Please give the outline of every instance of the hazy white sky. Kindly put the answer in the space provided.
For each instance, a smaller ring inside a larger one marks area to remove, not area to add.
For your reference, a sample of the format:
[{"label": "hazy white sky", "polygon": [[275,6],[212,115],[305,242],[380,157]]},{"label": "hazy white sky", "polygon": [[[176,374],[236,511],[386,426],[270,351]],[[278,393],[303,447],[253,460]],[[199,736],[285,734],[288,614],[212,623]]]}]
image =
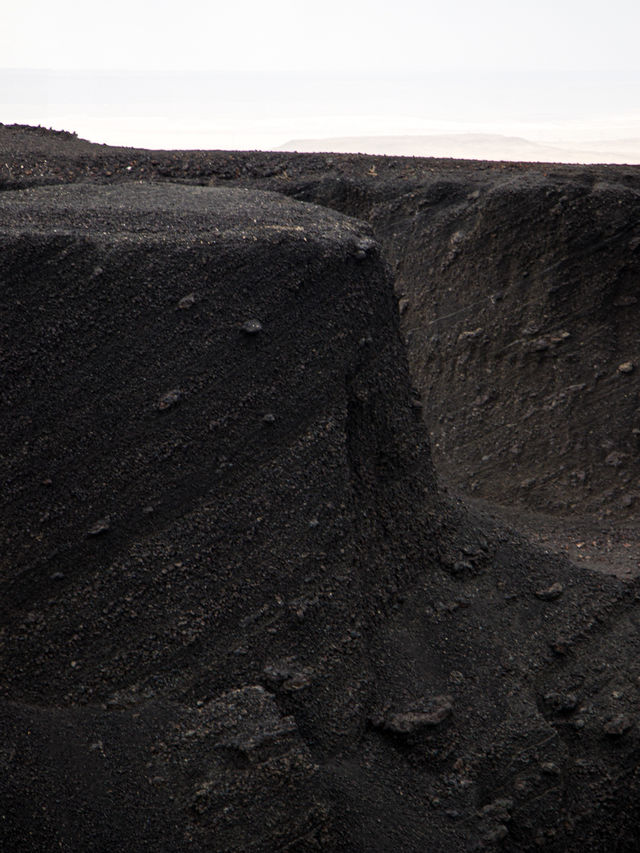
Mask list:
[{"label": "hazy white sky", "polygon": [[[36,124],[75,131],[92,141],[155,148],[271,148],[292,140],[367,136],[490,133],[574,146],[571,159],[607,157],[609,162],[640,162],[640,0],[438,0],[327,0],[306,4],[297,0],[113,0],[4,0],[0,30],[0,122]],[[616,150],[591,145],[618,139]],[[510,147],[500,147],[495,156],[510,157]]]},{"label": "hazy white sky", "polygon": [[73,0],[10,0],[3,5],[0,33],[0,64],[1,68],[221,70],[237,71],[282,70],[346,71],[509,69],[540,70],[640,70],[638,35],[640,31],[640,2],[635,0],[538,0],[534,3],[521,0],[329,0],[307,3],[294,0],[230,0],[207,2],[203,0],[111,0],[107,3]]}]

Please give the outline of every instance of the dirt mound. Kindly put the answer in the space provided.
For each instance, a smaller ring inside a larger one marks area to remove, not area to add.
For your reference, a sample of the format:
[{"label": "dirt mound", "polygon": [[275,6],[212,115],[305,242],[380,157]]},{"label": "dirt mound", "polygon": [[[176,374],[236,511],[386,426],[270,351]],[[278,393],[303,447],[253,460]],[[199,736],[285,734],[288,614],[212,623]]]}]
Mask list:
[{"label": "dirt mound", "polygon": [[[255,191],[136,183],[80,185],[0,193],[5,486],[3,512],[1,738],[3,844],[13,850],[211,850],[451,851],[479,849],[635,850],[638,816],[638,604],[635,587],[584,570],[519,540],[481,514],[472,514],[438,494],[420,402],[411,390],[391,282],[368,226],[322,208]],[[412,200],[388,195],[410,178],[394,173],[370,188],[364,162],[350,181],[320,175],[321,162],[313,175],[245,178],[368,207],[373,221]],[[221,170],[235,155],[206,155]],[[85,178],[106,180],[87,160]]]}]

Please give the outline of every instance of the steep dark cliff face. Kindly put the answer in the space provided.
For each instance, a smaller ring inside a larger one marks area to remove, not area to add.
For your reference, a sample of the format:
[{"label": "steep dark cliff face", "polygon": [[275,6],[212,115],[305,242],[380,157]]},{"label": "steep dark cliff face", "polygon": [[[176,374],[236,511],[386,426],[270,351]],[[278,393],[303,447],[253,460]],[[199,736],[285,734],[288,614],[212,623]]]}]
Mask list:
[{"label": "steep dark cliff face", "polygon": [[[75,151],[60,175],[34,170],[33,181],[83,176],[88,185],[0,192],[4,458],[0,736],[2,843],[10,850],[412,851],[637,849],[639,660],[636,587],[578,569],[444,499],[437,490],[423,418],[434,424],[439,412],[423,406],[411,388],[391,280],[367,225],[321,208],[262,192],[174,185],[163,180],[180,167],[178,154]],[[500,171],[423,175],[419,197],[412,168],[375,158],[336,160],[224,154],[189,154],[185,179],[252,181],[355,211],[361,204],[388,245],[387,258],[403,291],[426,263],[425,228],[461,230],[481,184],[497,214],[509,208],[494,182]],[[128,167],[154,169],[155,183],[96,186]],[[347,180],[330,173],[346,165],[355,172]],[[416,217],[417,196],[430,215]],[[424,323],[418,303],[405,308]]]},{"label": "steep dark cliff face", "polygon": [[[319,758],[351,746],[364,725],[374,681],[366,649],[368,626],[395,591],[435,565],[434,534],[415,519],[415,504],[433,510],[438,500],[430,460],[411,402],[399,337],[390,324],[393,299],[374,243],[363,224],[263,193],[168,186],[161,187],[64,188],[5,193],[0,201],[5,420],[2,602],[4,633],[5,750],[16,764],[4,837],[26,850],[33,830],[40,850],[64,844],[101,850],[113,833],[124,849],[146,849],[160,832],[143,833],[139,848],[129,836],[156,809],[208,849],[274,849],[297,836],[327,831],[323,799],[309,792]],[[72,793],[63,797],[66,821],[38,819],[29,803],[53,797],[63,779],[78,772]],[[113,778],[125,764],[131,781],[110,802]],[[36,733],[38,758],[23,740],[25,726]],[[85,791],[83,777],[105,763],[106,770]],[[130,815],[137,786],[145,819]],[[129,815],[120,828],[111,827],[116,807]]]}]

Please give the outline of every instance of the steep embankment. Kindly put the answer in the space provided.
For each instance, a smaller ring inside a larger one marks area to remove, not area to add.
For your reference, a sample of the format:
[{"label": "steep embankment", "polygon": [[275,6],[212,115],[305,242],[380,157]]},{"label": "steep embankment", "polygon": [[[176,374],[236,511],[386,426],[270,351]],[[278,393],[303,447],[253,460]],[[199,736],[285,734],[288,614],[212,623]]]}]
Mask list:
[{"label": "steep embankment", "polygon": [[[0,270],[3,304],[3,453],[6,469],[3,515],[1,736],[3,844],[13,850],[209,850],[454,851],[498,845],[514,850],[635,850],[638,815],[638,605],[632,587],[579,570],[442,501],[436,490],[420,408],[411,392],[389,280],[367,226],[320,208],[253,191],[120,183],[0,193]],[[345,186],[344,200],[369,198],[357,181]],[[301,179],[295,192],[312,191],[314,183]]]},{"label": "steep embankment", "polygon": [[[387,334],[392,302],[373,243],[361,224],[265,194],[192,188],[131,186],[95,190],[79,187],[6,193],[0,199],[5,421],[2,602],[4,630],[4,752],[12,769],[2,830],[12,849],[105,849],[109,838],[121,849],[151,849],[168,827],[216,849],[274,849],[297,836],[324,830],[323,805],[307,794],[316,757],[355,739],[371,687],[370,666],[363,657],[363,629],[372,609],[361,600],[361,585],[372,587],[366,601],[384,601],[387,576],[400,580],[429,564],[427,547],[408,536],[401,556],[386,567],[366,540],[367,527],[391,513],[402,532],[404,514],[411,520],[415,489],[434,488],[428,455],[417,456],[397,337]],[[372,494],[356,502],[355,479]],[[382,505],[385,490],[395,499],[393,513]],[[126,768],[124,788],[112,779]],[[147,832],[150,816],[167,811]]]}]

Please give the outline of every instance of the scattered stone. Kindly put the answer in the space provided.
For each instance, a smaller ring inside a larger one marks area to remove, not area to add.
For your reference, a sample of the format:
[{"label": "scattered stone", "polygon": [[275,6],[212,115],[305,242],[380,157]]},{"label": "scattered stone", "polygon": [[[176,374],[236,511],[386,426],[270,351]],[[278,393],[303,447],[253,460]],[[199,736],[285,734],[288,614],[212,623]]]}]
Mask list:
[{"label": "scattered stone", "polygon": [[241,329],[242,332],[247,335],[255,335],[262,331],[263,326],[262,326],[261,322],[256,319],[249,319],[242,324]]},{"label": "scattered stone", "polygon": [[50,575],[50,579],[54,581],[59,581],[63,580],[65,576],[63,572],[57,571]]},{"label": "scattered stone", "polygon": [[501,823],[508,823],[511,819],[511,810],[513,809],[514,803],[513,799],[509,798],[499,798],[482,808],[481,813],[482,817],[489,817],[493,818]]},{"label": "scattered stone", "polygon": [[543,352],[549,349],[550,345],[549,341],[544,338],[539,338],[531,343],[530,347],[531,351],[536,352]]},{"label": "scattered stone", "polygon": [[619,373],[624,374],[629,374],[633,372],[635,368],[634,362],[629,361],[623,363],[619,365],[617,369]]},{"label": "scattered stone", "polygon": [[279,686],[285,681],[291,677],[294,672],[295,658],[289,657],[278,661],[265,665],[263,669],[263,674],[267,682],[271,685]]},{"label": "scattered stone", "polygon": [[178,304],[178,308],[183,310],[190,309],[194,305],[197,300],[196,293],[190,293],[179,300]]},{"label": "scattered stone", "polygon": [[572,693],[567,694],[556,692],[549,692],[544,697],[544,703],[549,709],[555,713],[562,714],[566,714],[575,711],[578,705],[578,699],[576,695]]},{"label": "scattered stone", "polygon": [[280,688],[286,692],[290,693],[294,693],[304,689],[311,685],[314,674],[314,670],[310,667],[296,668],[295,659],[290,657],[271,664],[267,664],[263,670],[263,674],[266,681],[272,688]]},{"label": "scattered stone", "polygon": [[620,737],[629,731],[634,725],[634,719],[627,714],[620,714],[608,720],[604,725],[603,729],[606,734],[613,737]]},{"label": "scattered stone", "polygon": [[558,582],[556,582],[546,589],[540,589],[535,592],[535,596],[541,600],[546,601],[552,601],[557,599],[564,593],[564,585]]},{"label": "scattered stone", "polygon": [[489,392],[485,392],[485,393],[478,395],[473,401],[471,405],[474,407],[481,407],[487,404],[491,400],[493,399],[493,395]]},{"label": "scattered stone", "polygon": [[540,765],[540,769],[545,775],[559,776],[561,775],[561,771],[557,764],[553,762],[547,761],[549,762],[542,762]]},{"label": "scattered stone", "polygon": [[461,575],[472,573],[474,569],[472,563],[468,561],[464,560],[458,560],[453,564],[452,569],[452,573],[456,576],[463,576]]},{"label": "scattered stone", "polygon": [[312,681],[313,671],[310,667],[306,667],[302,670],[295,673],[282,684],[283,690],[287,692],[296,692],[304,689],[310,686]]},{"label": "scattered stone", "polygon": [[531,478],[527,478],[521,481],[520,487],[524,489],[529,489],[535,485],[538,479],[532,476]]},{"label": "scattered stone", "polygon": [[453,710],[452,700],[450,696],[437,696],[424,702],[422,711],[415,710],[402,713],[393,713],[381,719],[372,720],[374,726],[388,732],[399,735],[411,735],[424,729],[436,726],[445,721],[451,714]]},{"label": "scattered stone", "polygon": [[95,522],[89,530],[88,529],[87,535],[92,536],[97,536],[105,533],[111,529],[111,522],[109,517],[104,517]]},{"label": "scattered stone", "polygon": [[465,340],[470,340],[475,339],[480,336],[483,332],[483,327],[478,327],[473,330],[469,330],[461,332],[458,336],[458,342],[461,342]]},{"label": "scattered stone", "polygon": [[404,315],[408,309],[410,305],[410,299],[404,297],[399,300],[398,304],[399,314]]},{"label": "scattered stone", "polygon": [[359,260],[363,260],[376,246],[376,242],[371,238],[362,238],[357,241],[356,246],[355,257]]},{"label": "scattered stone", "polygon": [[628,454],[614,450],[609,453],[605,459],[605,464],[612,466],[610,467],[618,468],[622,467]]},{"label": "scattered stone", "polygon": [[554,653],[560,656],[566,656],[569,652],[573,644],[571,640],[566,638],[558,638],[550,642],[550,647]]},{"label": "scattered stone", "polygon": [[183,395],[182,390],[176,388],[167,392],[160,398],[156,404],[156,408],[161,411],[167,410],[177,404],[181,399]]},{"label": "scattered stone", "polygon": [[220,418],[213,419],[209,422],[208,427],[209,431],[213,432],[226,426],[230,416],[226,415]]},{"label": "scattered stone", "polygon": [[508,834],[508,828],[503,824],[502,823],[482,837],[482,842],[483,846],[487,846],[493,844],[498,843],[506,838]]},{"label": "scattered stone", "polygon": [[272,413],[267,413],[263,416],[262,421],[266,424],[271,424],[275,423],[276,419],[276,416]]}]

